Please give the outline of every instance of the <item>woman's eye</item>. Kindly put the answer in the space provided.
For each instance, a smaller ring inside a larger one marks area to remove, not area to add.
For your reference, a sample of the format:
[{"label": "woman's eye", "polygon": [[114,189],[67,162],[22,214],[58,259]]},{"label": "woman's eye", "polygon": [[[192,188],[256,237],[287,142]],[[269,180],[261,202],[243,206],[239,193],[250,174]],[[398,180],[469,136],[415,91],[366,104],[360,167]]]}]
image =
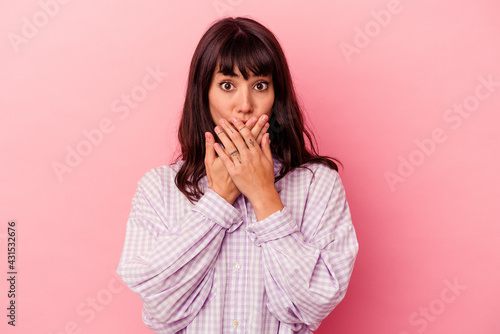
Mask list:
[{"label": "woman's eye", "polygon": [[233,84],[229,82],[223,82],[219,84],[223,90],[228,91],[232,90],[233,86]]},{"label": "woman's eye", "polygon": [[268,82],[260,82],[255,85],[256,90],[263,91],[267,89],[269,84]]}]

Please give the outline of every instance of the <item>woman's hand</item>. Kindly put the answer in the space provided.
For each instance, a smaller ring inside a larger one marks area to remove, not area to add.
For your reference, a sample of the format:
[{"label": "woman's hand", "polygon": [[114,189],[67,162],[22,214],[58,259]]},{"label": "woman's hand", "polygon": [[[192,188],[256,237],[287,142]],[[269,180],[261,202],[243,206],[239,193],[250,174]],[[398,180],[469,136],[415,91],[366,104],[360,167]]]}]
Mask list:
[{"label": "woman's hand", "polygon": [[[278,194],[274,185],[274,169],[269,140],[269,134],[264,135],[259,145],[254,135],[243,122],[237,119],[232,120],[234,126],[223,118],[219,120],[220,126],[216,126],[216,132],[224,145],[225,150],[216,144],[216,150],[226,169],[230,177],[239,191],[249,199],[251,203],[261,203],[268,199],[277,200]],[[261,116],[261,121],[267,122],[267,116]]]},{"label": "woman's hand", "polygon": [[[205,165],[209,187],[231,204],[233,204],[234,201],[241,193],[237,186],[233,182],[232,178],[229,174],[227,169],[222,161],[221,156],[222,149],[219,145],[219,157],[216,157],[216,152],[214,146],[215,141],[212,134],[209,132],[205,132],[206,142]],[[252,135],[252,140],[257,143],[260,144],[269,126],[266,120],[259,119],[257,123],[257,118],[253,118],[246,123],[246,128]],[[231,148],[228,147],[229,143],[224,142],[224,146],[227,154],[231,153],[230,149],[234,150],[234,146]],[[273,175],[273,182],[274,180],[274,173]]]}]

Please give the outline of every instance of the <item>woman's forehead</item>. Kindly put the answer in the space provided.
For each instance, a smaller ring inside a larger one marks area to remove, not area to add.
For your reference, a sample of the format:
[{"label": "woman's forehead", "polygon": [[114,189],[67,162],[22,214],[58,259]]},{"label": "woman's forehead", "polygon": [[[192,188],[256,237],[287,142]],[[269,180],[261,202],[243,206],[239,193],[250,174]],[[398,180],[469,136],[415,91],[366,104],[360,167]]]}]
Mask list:
[{"label": "woman's forehead", "polygon": [[269,76],[272,74],[270,73],[263,73],[259,71],[258,70],[248,66],[244,67],[243,71],[246,72],[242,74],[238,65],[236,62],[233,62],[233,67],[231,68],[227,67],[223,67],[220,63],[217,63],[214,69],[214,75],[223,75],[233,77],[247,76],[251,77],[264,76]]}]

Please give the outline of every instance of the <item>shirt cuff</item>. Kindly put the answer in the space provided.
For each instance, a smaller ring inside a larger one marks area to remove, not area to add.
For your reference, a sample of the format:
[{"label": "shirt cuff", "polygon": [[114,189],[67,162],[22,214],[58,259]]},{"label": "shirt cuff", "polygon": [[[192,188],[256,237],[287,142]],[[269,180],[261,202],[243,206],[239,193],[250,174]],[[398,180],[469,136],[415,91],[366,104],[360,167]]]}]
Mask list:
[{"label": "shirt cuff", "polygon": [[198,212],[205,216],[211,221],[216,223],[222,227],[228,229],[235,223],[241,224],[243,221],[243,217],[242,213],[224,199],[213,190],[209,188],[196,204],[193,210]]},{"label": "shirt cuff", "polygon": [[291,215],[286,205],[283,209],[274,213],[262,220],[248,224],[247,228],[250,238],[256,246],[260,246],[262,243],[278,239],[299,231],[299,230],[295,221]]}]

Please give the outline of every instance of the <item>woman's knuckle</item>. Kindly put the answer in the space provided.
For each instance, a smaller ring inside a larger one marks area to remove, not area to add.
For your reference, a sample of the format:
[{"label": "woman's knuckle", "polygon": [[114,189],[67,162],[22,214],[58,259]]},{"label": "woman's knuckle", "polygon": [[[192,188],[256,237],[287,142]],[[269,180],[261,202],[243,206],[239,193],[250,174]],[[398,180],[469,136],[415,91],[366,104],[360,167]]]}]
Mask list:
[{"label": "woman's knuckle", "polygon": [[248,158],[249,158],[250,152],[247,150],[242,150],[244,151],[240,152],[241,157],[245,159]]}]

